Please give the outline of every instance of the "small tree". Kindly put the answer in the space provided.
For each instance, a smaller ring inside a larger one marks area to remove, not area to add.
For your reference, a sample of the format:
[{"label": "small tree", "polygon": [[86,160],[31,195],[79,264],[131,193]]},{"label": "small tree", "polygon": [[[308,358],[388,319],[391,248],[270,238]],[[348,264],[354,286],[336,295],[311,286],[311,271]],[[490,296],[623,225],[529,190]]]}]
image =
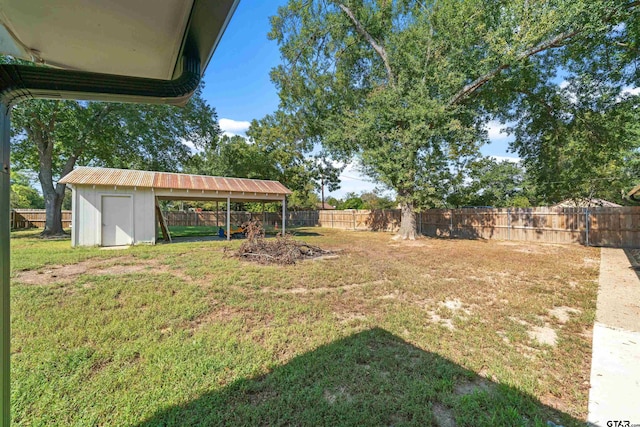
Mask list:
[{"label": "small tree", "polygon": [[31,185],[29,178],[23,173],[19,171],[11,170],[10,209],[44,209],[44,199]]}]

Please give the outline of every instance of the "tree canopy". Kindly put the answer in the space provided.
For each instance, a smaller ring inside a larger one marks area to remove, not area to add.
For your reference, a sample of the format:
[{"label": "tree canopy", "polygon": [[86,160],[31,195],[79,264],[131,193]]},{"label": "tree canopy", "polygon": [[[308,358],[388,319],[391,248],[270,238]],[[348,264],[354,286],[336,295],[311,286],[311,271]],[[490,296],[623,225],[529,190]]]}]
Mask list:
[{"label": "tree canopy", "polygon": [[178,108],[170,106],[46,100],[30,100],[17,105],[12,112],[12,132],[11,147],[13,164],[20,168],[37,172],[45,201],[46,217],[45,235],[62,233],[61,212],[66,186],[55,182],[68,173],[77,165],[85,165],[144,169],[164,171],[179,171],[189,158],[192,152],[187,143],[203,148],[216,143],[219,131],[215,110],[202,99],[200,89],[194,95],[185,108]]},{"label": "tree canopy", "polygon": [[16,170],[11,170],[10,180],[11,184],[10,191],[10,209],[44,209],[44,199],[36,189],[32,187],[29,177],[24,172]]},{"label": "tree canopy", "polygon": [[[440,203],[451,187],[460,184],[465,166],[477,159],[479,146],[488,139],[484,124],[491,118],[498,117],[506,121],[529,112],[540,87],[552,85],[560,68],[573,75],[605,76],[620,83],[623,78],[637,78],[638,72],[624,73],[625,67],[637,59],[638,35],[637,3],[611,0],[550,0],[542,2],[523,0],[500,1],[466,0],[412,1],[292,0],[272,17],[270,37],[279,43],[283,63],[271,71],[271,77],[279,89],[282,110],[296,120],[302,139],[319,142],[335,156],[345,158],[358,156],[367,175],[396,191],[403,211],[400,235],[405,238],[415,238],[414,206]],[[605,54],[611,54],[611,60],[602,63]]]}]

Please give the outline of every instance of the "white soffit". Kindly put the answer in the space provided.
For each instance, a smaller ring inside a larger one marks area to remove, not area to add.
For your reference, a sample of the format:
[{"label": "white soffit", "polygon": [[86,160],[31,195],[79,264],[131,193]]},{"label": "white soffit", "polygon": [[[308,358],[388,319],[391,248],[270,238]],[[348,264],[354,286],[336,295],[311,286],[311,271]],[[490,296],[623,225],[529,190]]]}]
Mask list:
[{"label": "white soffit", "polygon": [[63,68],[111,74],[162,79],[172,79],[193,4],[192,0],[57,0],[0,0],[0,22],[5,28],[0,31],[0,46],[4,52],[16,52],[15,56]]}]

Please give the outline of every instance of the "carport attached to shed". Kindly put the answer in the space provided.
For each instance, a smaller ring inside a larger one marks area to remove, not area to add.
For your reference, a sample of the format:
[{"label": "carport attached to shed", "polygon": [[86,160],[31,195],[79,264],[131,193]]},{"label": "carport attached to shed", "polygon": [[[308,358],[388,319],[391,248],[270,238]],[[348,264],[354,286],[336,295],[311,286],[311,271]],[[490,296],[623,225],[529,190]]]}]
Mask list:
[{"label": "carport attached to shed", "polygon": [[227,203],[227,231],[230,226],[230,202],[273,201],[282,202],[283,217],[282,229],[284,233],[285,225],[286,196],[292,192],[279,182],[275,181],[132,170],[85,167],[79,167],[64,177],[58,182],[70,185],[73,191],[72,200],[72,246],[113,246],[156,242],[157,207],[158,200],[222,201]]}]

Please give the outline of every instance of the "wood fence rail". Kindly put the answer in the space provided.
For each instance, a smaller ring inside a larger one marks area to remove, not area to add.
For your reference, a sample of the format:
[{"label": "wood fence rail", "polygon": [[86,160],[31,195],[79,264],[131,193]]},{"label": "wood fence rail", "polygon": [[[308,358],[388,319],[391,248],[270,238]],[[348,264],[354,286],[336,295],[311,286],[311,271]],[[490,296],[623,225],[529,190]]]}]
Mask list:
[{"label": "wood fence rail", "polygon": [[[594,246],[627,247],[640,247],[640,206],[634,207],[555,208],[543,207],[532,208],[460,209],[428,209],[417,214],[417,226],[421,234],[434,237],[469,238],[587,244]],[[317,226],[348,230],[398,231],[401,215],[400,210],[321,210],[317,211],[290,211],[286,213],[287,224],[293,226]],[[225,226],[227,214],[223,211],[217,212],[206,211],[202,212],[163,212],[169,226]],[[45,210],[16,210],[11,212],[11,228],[44,227]],[[231,224],[240,224],[250,219],[258,219],[269,225],[281,224],[282,218],[281,212],[252,213],[248,212],[231,212]],[[63,211],[63,227],[71,226],[71,211]]]},{"label": "wood fence rail", "polygon": [[[597,246],[626,247],[640,247],[640,206],[634,207],[608,208],[603,207],[587,208],[559,208],[539,207],[535,208],[455,209],[428,209],[417,214],[417,226],[421,234],[434,237],[470,238],[545,242],[554,243],[576,243]],[[396,231],[400,228],[401,210],[321,210],[317,211],[287,211],[287,224],[294,226],[317,226],[347,230]],[[169,212],[167,218],[170,225],[224,225],[226,221],[225,213],[221,211],[218,219],[215,212]],[[281,221],[281,213],[260,213],[232,212],[232,224],[241,223],[251,218],[258,218],[271,225]]]},{"label": "wood fence rail", "polygon": [[[41,228],[45,228],[46,214],[46,210],[34,209],[30,210],[26,209],[17,209],[15,210],[11,210],[10,215],[10,225],[11,229]],[[62,222],[63,228],[69,228],[71,225],[72,211],[68,210],[62,210]]]}]

